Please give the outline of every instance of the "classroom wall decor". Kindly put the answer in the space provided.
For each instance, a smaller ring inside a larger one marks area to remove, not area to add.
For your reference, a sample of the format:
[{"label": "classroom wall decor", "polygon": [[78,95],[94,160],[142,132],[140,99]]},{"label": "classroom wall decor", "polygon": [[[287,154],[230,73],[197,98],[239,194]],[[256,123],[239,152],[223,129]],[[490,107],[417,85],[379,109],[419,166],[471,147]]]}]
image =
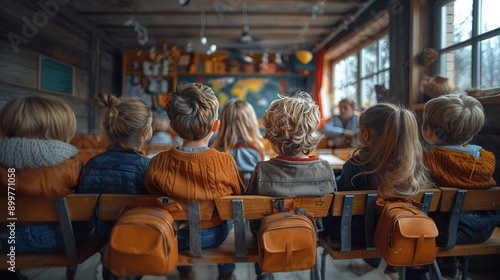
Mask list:
[{"label": "classroom wall decor", "polygon": [[219,110],[219,115],[226,101],[234,98],[245,100],[253,105],[255,111],[258,119],[262,119],[264,114],[271,102],[279,98],[278,95],[283,93],[290,95],[298,90],[302,90],[307,91],[307,76],[299,75],[266,76],[262,75],[237,75],[233,76],[223,75],[178,75],[178,82],[199,82],[210,86],[214,91],[218,98],[220,103]]},{"label": "classroom wall decor", "polygon": [[74,81],[75,69],[74,67],[43,55],[39,55],[38,78],[38,89],[40,90],[71,95],[73,95]]}]

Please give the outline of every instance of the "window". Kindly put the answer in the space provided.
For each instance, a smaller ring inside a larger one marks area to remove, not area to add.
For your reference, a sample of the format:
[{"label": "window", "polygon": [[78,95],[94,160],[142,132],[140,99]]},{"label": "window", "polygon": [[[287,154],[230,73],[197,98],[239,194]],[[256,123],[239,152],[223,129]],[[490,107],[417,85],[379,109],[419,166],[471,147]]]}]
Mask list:
[{"label": "window", "polygon": [[388,36],[385,36],[380,39],[364,47],[360,51],[349,56],[333,65],[333,74],[334,104],[338,104],[341,99],[348,97],[354,97],[359,103],[360,107],[364,108],[377,103],[375,88],[376,84],[384,85],[387,89],[389,86],[389,45]]},{"label": "window", "polygon": [[500,87],[500,19],[497,15],[496,6],[498,0],[456,0],[452,1],[441,1],[437,2],[439,32],[438,49],[440,54],[439,65],[439,74],[446,76],[459,92],[471,87],[477,87],[485,89]]}]

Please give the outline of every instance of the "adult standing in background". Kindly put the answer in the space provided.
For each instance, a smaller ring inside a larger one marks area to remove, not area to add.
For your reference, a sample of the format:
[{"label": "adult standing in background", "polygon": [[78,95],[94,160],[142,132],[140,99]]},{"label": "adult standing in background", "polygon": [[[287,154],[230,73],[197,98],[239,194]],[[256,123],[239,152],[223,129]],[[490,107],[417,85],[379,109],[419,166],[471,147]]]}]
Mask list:
[{"label": "adult standing in background", "polygon": [[342,99],[339,103],[340,114],[335,116],[325,123],[322,132],[328,139],[327,143],[334,148],[339,148],[356,147],[359,143],[357,138],[359,130],[359,115],[355,113],[356,101],[350,97]]},{"label": "adult standing in background", "polygon": [[131,88],[130,92],[130,96],[139,98],[140,99],[150,108],[154,107],[153,106],[153,95],[147,91],[150,83],[149,78],[150,77],[145,76],[141,78],[141,83],[138,84]]}]

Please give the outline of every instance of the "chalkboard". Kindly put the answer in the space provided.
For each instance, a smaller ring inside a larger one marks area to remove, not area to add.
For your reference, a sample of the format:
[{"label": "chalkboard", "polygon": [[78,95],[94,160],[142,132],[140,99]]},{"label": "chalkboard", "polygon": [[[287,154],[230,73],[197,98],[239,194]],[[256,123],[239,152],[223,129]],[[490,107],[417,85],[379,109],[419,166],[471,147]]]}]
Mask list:
[{"label": "chalkboard", "polygon": [[38,86],[39,90],[65,94],[71,95],[73,94],[74,80],[74,67],[63,63],[43,55],[39,55],[39,69],[38,73],[39,77],[38,82]]}]

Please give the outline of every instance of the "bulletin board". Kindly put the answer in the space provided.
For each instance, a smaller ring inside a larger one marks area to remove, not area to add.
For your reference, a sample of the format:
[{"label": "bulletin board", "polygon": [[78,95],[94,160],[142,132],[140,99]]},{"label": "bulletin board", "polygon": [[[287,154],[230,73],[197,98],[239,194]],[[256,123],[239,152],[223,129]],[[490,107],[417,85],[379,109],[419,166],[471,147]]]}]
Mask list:
[{"label": "bulletin board", "polygon": [[43,55],[39,55],[38,72],[38,88],[39,90],[68,95],[73,95],[74,87],[75,68],[72,66],[61,62]]}]

